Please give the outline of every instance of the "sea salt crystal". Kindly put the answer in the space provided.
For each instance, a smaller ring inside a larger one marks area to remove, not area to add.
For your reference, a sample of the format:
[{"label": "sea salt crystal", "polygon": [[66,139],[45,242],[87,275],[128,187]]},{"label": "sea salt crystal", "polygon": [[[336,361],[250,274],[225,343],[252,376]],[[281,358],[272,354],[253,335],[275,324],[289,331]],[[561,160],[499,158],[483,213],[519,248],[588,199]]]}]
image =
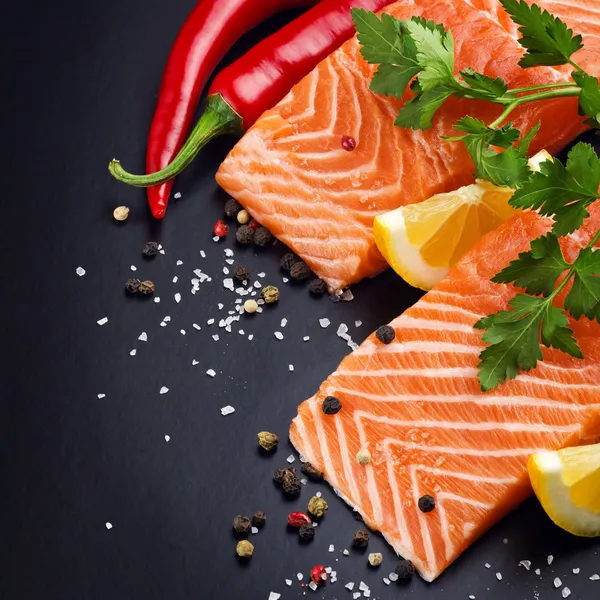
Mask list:
[{"label": "sea salt crystal", "polygon": [[307,485],[308,481],[306,478],[302,478],[301,480],[300,478],[300,483],[303,485]]},{"label": "sea salt crystal", "polygon": [[135,356],[137,352],[137,350],[136,349],[132,349],[130,352],[130,356]]},{"label": "sea salt crystal", "polygon": [[234,259],[228,258],[229,259],[225,259],[225,262],[230,265],[233,265],[235,261]]},{"label": "sea salt crystal", "polygon": [[212,369],[208,369],[206,372],[207,375],[214,378],[216,374],[216,372]]},{"label": "sea salt crystal", "polygon": [[345,587],[347,589],[350,591],[352,591],[354,589],[354,585],[356,585],[352,582],[350,582],[346,584]]},{"label": "sea salt crystal", "polygon": [[319,319],[320,326],[323,328],[327,328],[330,324],[330,320],[327,318],[323,318]]},{"label": "sea salt crystal", "polygon": [[342,553],[346,556],[349,556],[350,554],[350,552],[346,549],[344,549]]},{"label": "sea salt crystal", "polygon": [[265,272],[261,272],[256,275],[260,278],[264,278],[266,274]]},{"label": "sea salt crystal", "polygon": [[169,390],[169,388],[165,386],[162,386],[160,389],[159,393],[162,395],[162,394],[166,394]]},{"label": "sea salt crystal", "polygon": [[390,581],[387,577],[383,577],[383,582],[386,583],[384,584],[389,586],[390,585]]},{"label": "sea salt crystal", "polygon": [[356,320],[355,323],[355,327],[357,328],[361,326],[362,325],[362,321],[360,320]]},{"label": "sea salt crystal", "polygon": [[214,235],[212,239],[213,241],[213,242],[217,243],[221,239],[220,237],[215,235],[215,237]]},{"label": "sea salt crystal", "polygon": [[174,299],[176,303],[179,303],[181,300],[181,294],[179,293],[177,293],[174,295]]},{"label": "sea salt crystal", "polygon": [[214,318],[210,318],[212,319],[207,320],[207,325],[213,325],[215,323],[215,319]]},{"label": "sea salt crystal", "polygon": [[547,564],[550,565],[551,565],[554,559],[554,556],[552,555],[548,555],[547,560]]},{"label": "sea salt crystal", "polygon": [[182,196],[183,195],[179,192],[178,192],[174,194],[174,199],[180,199]]},{"label": "sea salt crystal", "polygon": [[523,566],[527,571],[529,571],[531,566],[531,561],[527,560],[523,560],[519,562],[519,566]]},{"label": "sea salt crystal", "polygon": [[229,269],[227,267],[223,267],[222,269],[224,274],[227,275],[229,274]]},{"label": "sea salt crystal", "polygon": [[491,567],[492,566],[488,563],[485,563],[485,568],[490,569]]},{"label": "sea salt crystal", "polygon": [[[320,491],[317,491],[315,495],[320,498],[322,495]],[[302,461],[305,462],[307,461]]]},{"label": "sea salt crystal", "polygon": [[269,596],[268,600],[279,600],[279,599],[281,596],[281,594],[274,592],[271,591],[269,595]]},{"label": "sea salt crystal", "polygon": [[394,582],[398,580],[398,574],[397,574],[394,572],[393,572],[388,575],[390,581]]},{"label": "sea salt crystal", "polygon": [[291,455],[288,456],[286,460],[287,460],[287,462],[291,464],[292,463],[295,461],[295,458],[292,453]]},{"label": "sea salt crystal", "polygon": [[170,437],[168,434],[164,436],[165,441],[168,443],[170,441]]},{"label": "sea salt crystal", "polygon": [[286,277],[283,277],[282,279],[283,283],[286,283],[290,280]]},{"label": "sea salt crystal", "polygon": [[361,581],[359,585],[359,590],[364,591],[368,590],[369,588],[369,586],[362,581]]},{"label": "sea salt crystal", "polygon": [[592,581],[596,581],[600,580],[600,575],[597,574],[594,574],[588,578]]},{"label": "sea salt crystal", "polygon": [[213,334],[212,338],[214,339],[212,340],[218,341],[219,339],[219,335],[217,334]]},{"label": "sea salt crystal", "polygon": [[178,279],[178,276],[174,276],[172,280],[172,283],[177,283]]},{"label": "sea salt crystal", "polygon": [[232,278],[225,278],[223,281],[223,286],[227,289],[233,292],[234,290],[234,283]]},{"label": "sea salt crystal", "polygon": [[469,600],[475,600],[475,596],[473,595],[469,595]]},{"label": "sea salt crystal", "polygon": [[221,408],[221,414],[224,416],[226,416],[235,412],[235,408],[229,405],[226,406]]},{"label": "sea salt crystal", "polygon": [[562,583],[561,579],[557,577],[556,577],[553,582],[555,588],[557,588],[561,587]]},{"label": "sea salt crystal", "polygon": [[193,323],[193,328],[197,330],[201,330],[201,329],[200,325],[199,325],[195,323]]},{"label": "sea salt crystal", "polygon": [[107,521],[105,525],[107,530],[108,530],[112,529],[113,525],[109,522],[108,523]]},{"label": "sea salt crystal", "polygon": [[561,593],[563,598],[566,598],[570,596],[571,592],[570,588],[566,587],[564,587]]},{"label": "sea salt crystal", "polygon": [[291,364],[289,366],[289,371],[292,372],[294,371],[294,366],[295,365]]},{"label": "sea salt crystal", "polygon": [[535,570],[535,574],[539,576],[541,574],[541,570],[538,568],[536,569]]},{"label": "sea salt crystal", "polygon": [[278,340],[282,340],[284,337],[282,333],[278,331],[276,331],[275,330],[274,335]]},{"label": "sea salt crystal", "polygon": [[504,538],[503,541],[504,544],[508,544],[508,540],[509,542],[508,538]]},{"label": "sea salt crystal", "polygon": [[369,598],[371,594],[371,592],[370,590],[366,590],[363,592],[363,596],[366,598]]},{"label": "sea salt crystal", "polygon": [[218,303],[218,310],[222,310],[224,307],[225,306],[221,303]]},{"label": "sea salt crystal", "polygon": [[333,544],[329,545],[329,552],[334,552],[335,549]]},{"label": "sea salt crystal", "polygon": [[253,341],[251,340],[255,337],[254,336],[253,334],[249,334],[248,336],[248,340],[251,341]]},{"label": "sea salt crystal", "polygon": [[131,271],[136,271],[137,269],[138,268],[134,265],[131,265],[130,267]]},{"label": "sea salt crystal", "polygon": [[160,303],[160,297],[154,297],[154,300],[153,298],[154,303]]},{"label": "sea salt crystal", "polygon": [[502,574],[499,572],[496,573],[496,577],[500,582],[502,579]]},{"label": "sea salt crystal", "polygon": [[108,322],[108,318],[106,317],[104,317],[97,321],[97,324],[101,326],[102,326]]},{"label": "sea salt crystal", "polygon": [[576,575],[580,573],[580,568],[573,568],[573,571],[572,569],[573,574],[577,574]]},{"label": "sea salt crystal", "polygon": [[163,321],[160,324],[161,327],[166,327],[167,325],[167,323]]},{"label": "sea salt crystal", "polygon": [[361,594],[360,592],[354,592],[353,595],[353,599],[356,600],[359,598],[360,598]]},{"label": "sea salt crystal", "polygon": [[258,529],[257,527],[251,527],[251,533],[253,534],[257,534],[259,530]]},{"label": "sea salt crystal", "polygon": [[148,339],[147,333],[146,332],[142,332],[138,338],[139,342],[140,341],[146,342]]},{"label": "sea salt crystal", "polygon": [[257,287],[257,289],[262,287],[262,283],[258,281],[255,281],[254,284],[253,284],[256,289]]},{"label": "sea salt crystal", "polygon": [[241,329],[237,332],[241,335],[245,335],[245,331],[242,329]]},{"label": "sea salt crystal", "polygon": [[192,366],[195,366],[199,364],[199,363],[200,362],[195,359],[193,359],[192,362]]},{"label": "sea salt crystal", "polygon": [[165,255],[165,250],[163,249],[159,249],[159,253],[163,255]]},{"label": "sea salt crystal", "polygon": [[287,322],[288,322],[286,318],[283,318],[280,323],[280,325],[283,329],[287,324]]},{"label": "sea salt crystal", "polygon": [[310,336],[304,336],[303,339],[304,342],[306,342],[310,340]]},{"label": "sea salt crystal", "polygon": [[206,254],[204,250],[200,250],[200,254],[202,258],[206,258]]},{"label": "sea salt crystal", "polygon": [[86,272],[85,269],[80,266],[76,268],[76,274],[81,277],[82,276],[84,276]]},{"label": "sea salt crystal", "polygon": [[292,580],[288,579],[285,579],[286,586],[287,585],[291,587],[292,585]]},{"label": "sea salt crystal", "polygon": [[298,580],[298,581],[302,581],[303,579],[303,574],[299,572],[299,574],[298,572],[296,576]]},{"label": "sea salt crystal", "polygon": [[107,395],[103,393],[99,393],[98,395],[97,393],[97,397],[100,399],[104,398]]},{"label": "sea salt crystal", "polygon": [[317,585],[315,582],[311,581],[308,585],[308,586],[313,592],[316,591],[318,586]]}]

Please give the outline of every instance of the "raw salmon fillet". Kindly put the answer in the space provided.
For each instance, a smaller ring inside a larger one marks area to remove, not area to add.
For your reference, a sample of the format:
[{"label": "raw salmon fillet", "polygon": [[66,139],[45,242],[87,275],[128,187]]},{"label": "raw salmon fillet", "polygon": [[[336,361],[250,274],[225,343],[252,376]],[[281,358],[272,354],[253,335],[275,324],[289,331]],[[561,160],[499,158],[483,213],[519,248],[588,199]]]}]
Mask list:
[{"label": "raw salmon fillet", "polygon": [[[526,467],[528,456],[542,449],[557,449],[597,437],[600,431],[600,326],[585,319],[571,324],[585,357],[582,361],[554,350],[544,350],[544,360],[534,369],[488,393],[481,393],[477,376],[478,355],[482,348],[481,333],[472,326],[481,317],[505,308],[517,290],[510,286],[491,283],[490,277],[528,248],[531,240],[549,230],[550,221],[530,212],[519,214],[483,238],[452,268],[447,278],[390,324],[396,331],[395,341],[385,346],[372,334],[358,349],[344,359],[336,371],[322,384],[317,394],[302,404],[291,426],[290,439],[298,451],[323,473],[336,492],[358,511],[370,527],[381,532],[399,555],[411,560],[424,579],[431,582],[477,538],[531,493]],[[585,227],[563,243],[564,254],[571,261],[600,226],[600,206],[596,206]],[[335,415],[324,415],[321,404],[329,394],[340,399],[343,408]],[[423,494],[435,497],[435,509],[427,514],[420,511],[417,504]],[[368,449],[373,460],[362,467],[355,458],[360,449]]]},{"label": "raw salmon fillet", "polygon": [[[373,69],[361,58],[357,39],[350,40],[316,67],[274,108],[266,112],[233,149],[218,171],[217,182],[232,196],[242,203],[253,216],[308,263],[316,274],[327,281],[331,289],[340,289],[383,270],[387,265],[375,246],[372,231],[374,216],[406,204],[422,201],[436,193],[449,191],[472,181],[473,165],[462,145],[442,141],[439,136],[453,134],[452,125],[466,113],[491,122],[501,110],[488,102],[449,99],[428,132],[400,129],[392,124],[403,101],[383,98],[368,91]],[[471,67],[493,77],[502,76],[513,88],[569,79],[569,67],[521,69],[517,64],[523,50],[517,42],[518,31],[497,0],[399,0],[383,10],[403,20],[418,14],[450,27],[455,40],[456,70]],[[583,131],[575,98],[568,98],[527,105],[513,120],[522,131],[541,121],[543,126],[532,148],[533,153],[545,147],[553,154]],[[563,19],[584,38],[585,48],[574,57],[589,73],[600,74],[600,6],[597,0],[540,0],[536,3]],[[354,137],[358,145],[352,153],[342,150],[341,139],[345,134]]]}]

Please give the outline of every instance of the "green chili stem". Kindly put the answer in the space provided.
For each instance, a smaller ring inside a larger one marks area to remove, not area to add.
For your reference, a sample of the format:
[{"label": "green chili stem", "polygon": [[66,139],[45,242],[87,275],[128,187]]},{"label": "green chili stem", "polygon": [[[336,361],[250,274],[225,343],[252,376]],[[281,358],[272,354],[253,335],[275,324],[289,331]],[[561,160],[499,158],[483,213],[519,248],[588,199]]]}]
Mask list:
[{"label": "green chili stem", "polygon": [[239,135],[243,132],[241,116],[234,111],[221,95],[215,94],[208,97],[205,111],[194,128],[190,136],[177,155],[169,165],[160,171],[146,175],[135,175],[125,171],[118,160],[114,159],[109,163],[109,172],[118,180],[129,185],[140,187],[149,187],[163,183],[173,178],[183,171],[192,161],[203,146],[212,139],[220,135],[230,133]]}]

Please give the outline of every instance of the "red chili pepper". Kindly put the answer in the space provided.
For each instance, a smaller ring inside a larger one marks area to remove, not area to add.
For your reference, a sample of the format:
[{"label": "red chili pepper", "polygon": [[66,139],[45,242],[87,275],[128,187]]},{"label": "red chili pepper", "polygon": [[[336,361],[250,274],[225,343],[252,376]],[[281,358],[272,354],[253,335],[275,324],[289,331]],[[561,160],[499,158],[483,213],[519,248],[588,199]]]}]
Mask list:
[{"label": "red chili pepper", "polygon": [[221,220],[219,220],[215,223],[214,230],[214,234],[219,237],[223,237],[226,236],[229,231],[229,225],[228,225]]},{"label": "red chili pepper", "polygon": [[[157,105],[149,133],[146,158],[146,173],[153,173],[167,166],[181,148],[187,136],[203,88],[207,80],[225,54],[242,35],[278,11],[293,8],[315,5],[320,0],[219,0],[200,0],[182,27],[171,50],[160,85]],[[151,212],[157,218],[162,218],[165,214],[172,183],[166,182],[158,186],[149,188],[147,193]]]},{"label": "red chili pepper", "polygon": [[147,175],[133,175],[124,170],[117,159],[110,162],[109,170],[114,177],[133,186],[146,187],[163,183],[173,178],[189,165],[201,148],[214,137],[227,133],[242,134],[244,130],[251,126],[262,113],[273,106],[286,95],[294,84],[307,74],[323,59],[355,33],[350,9],[355,7],[377,12],[392,0],[322,0],[321,2],[277,32],[262,41],[220,73],[215,79],[209,91],[206,109],[187,141],[171,163],[160,171]]},{"label": "red chili pepper", "polygon": [[310,577],[313,582],[318,585],[324,583],[327,579],[327,573],[325,567],[322,565],[317,565],[310,571]]},{"label": "red chili pepper", "polygon": [[288,524],[293,527],[300,528],[304,524],[311,524],[311,519],[306,513],[299,511],[293,512],[288,516]]}]

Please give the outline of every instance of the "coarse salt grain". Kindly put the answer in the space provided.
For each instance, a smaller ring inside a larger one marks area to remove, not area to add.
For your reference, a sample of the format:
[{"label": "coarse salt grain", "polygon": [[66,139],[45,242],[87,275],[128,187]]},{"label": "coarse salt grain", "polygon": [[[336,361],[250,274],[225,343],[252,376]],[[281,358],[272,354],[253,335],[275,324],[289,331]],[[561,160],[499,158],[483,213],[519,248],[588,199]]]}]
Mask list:
[{"label": "coarse salt grain", "polygon": [[97,397],[100,399],[104,398],[107,395],[103,393],[99,393],[98,395],[97,393]]},{"label": "coarse salt grain", "polygon": [[[320,491],[317,491],[315,495],[320,498],[322,495]],[[307,461],[302,461],[305,462]]]},{"label": "coarse salt grain", "polygon": [[572,574],[579,574],[580,572],[580,568],[573,568],[572,572],[574,573]]},{"label": "coarse salt grain", "polygon": [[279,600],[279,599],[281,596],[281,594],[274,592],[271,591],[269,595],[269,596],[268,600]]},{"label": "coarse salt grain", "polygon": [[280,325],[283,329],[287,324],[287,322],[288,322],[286,318],[283,318],[280,323]]},{"label": "coarse salt grain", "polygon": [[214,235],[212,239],[213,241],[213,242],[217,243],[221,239],[220,237],[215,235],[215,237]]},{"label": "coarse salt grain", "polygon": [[527,560],[523,560],[519,562],[519,566],[523,566],[527,571],[529,571],[531,566],[531,561]]},{"label": "coarse salt grain", "polygon": [[364,591],[368,590],[369,588],[369,586],[362,581],[361,581],[359,585],[359,590]]},{"label": "coarse salt grain", "polygon": [[197,330],[201,330],[200,324],[199,326],[197,323],[193,323],[193,328]]},{"label": "coarse salt grain", "polygon": [[550,565],[551,565],[554,559],[554,556],[552,555],[548,555],[547,560],[547,564]]},{"label": "coarse salt grain", "polygon": [[299,572],[299,574],[298,572],[296,576],[298,580],[298,581],[302,581],[303,579],[303,574]]},{"label": "coarse salt grain", "polygon": [[304,342],[306,342],[310,340],[310,336],[304,336],[303,339]]},{"label": "coarse salt grain", "polygon": [[291,364],[289,366],[289,371],[292,372],[294,371],[294,366],[295,365]]},{"label": "coarse salt grain", "polygon": [[255,337],[254,336],[253,334],[249,334],[248,336],[248,340],[251,341],[253,341],[251,340]]},{"label": "coarse salt grain", "polygon": [[253,534],[257,534],[259,530],[258,529],[257,527],[251,527],[251,533]]},{"label": "coarse salt grain", "polygon": [[140,341],[146,342],[148,339],[147,333],[146,332],[142,332],[138,338],[139,342]]},{"label": "coarse salt grain", "polygon": [[257,289],[262,287],[262,283],[258,281],[255,281],[257,282],[253,282],[255,283],[253,284],[256,289],[257,287]]},{"label": "coarse salt grain", "polygon": [[213,325],[215,323],[215,319],[214,318],[210,318],[212,319],[207,320],[207,325]]},{"label": "coarse salt grain", "polygon": [[207,375],[214,378],[216,374],[216,372],[212,369],[208,369],[206,372]]},{"label": "coarse salt grain", "polygon": [[485,563],[485,568],[490,569],[491,567],[492,566],[488,563]]},{"label": "coarse salt grain", "polygon": [[570,596],[571,592],[570,588],[566,587],[564,587],[561,593],[563,598],[566,598]]},{"label": "coarse salt grain", "polygon": [[178,279],[178,276],[174,276],[172,280],[172,283],[177,283]]},{"label": "coarse salt grain", "polygon": [[308,586],[312,591],[316,591],[318,586],[317,585],[315,582],[311,581],[308,585]]},{"label": "coarse salt grain", "polygon": [[179,199],[183,196],[182,195],[180,192],[176,192],[174,195],[174,199]]},{"label": "coarse salt grain", "polygon": [[283,283],[286,283],[290,280],[286,277],[283,277],[282,280]]},{"label": "coarse salt grain", "polygon": [[356,599],[360,598],[361,594],[360,592],[354,592],[353,595],[353,600],[358,600]]},{"label": "coarse salt grain", "polygon": [[350,554],[350,552],[346,549],[344,549],[342,553],[346,556],[349,556]]},{"label": "coarse salt grain", "polygon": [[329,552],[334,552],[335,549],[333,544],[329,545]]},{"label": "coarse salt grain", "polygon": [[306,478],[302,478],[300,481],[301,484],[303,485],[307,485],[308,481]]},{"label": "coarse salt grain", "polygon": [[108,523],[107,521],[105,525],[107,530],[108,530],[112,529],[113,525],[109,522]]},{"label": "coarse salt grain", "polygon": [[160,303],[160,297],[156,297],[153,299],[154,303]]},{"label": "coarse salt grain", "polygon": [[330,320],[327,318],[321,318],[320,320],[319,318],[319,323],[322,328],[327,328],[330,324]]},{"label": "coarse salt grain", "polygon": [[502,574],[499,572],[496,573],[496,577],[500,582],[502,579]]},{"label": "coarse salt grain", "polygon": [[282,333],[278,331],[276,331],[275,330],[274,335],[278,340],[282,340],[284,337]]},{"label": "coarse salt grain", "polygon": [[166,394],[169,390],[169,388],[165,386],[162,386],[160,389],[159,393],[162,394]]},{"label": "coarse salt grain", "polygon": [[594,574],[588,578],[592,581],[596,581],[600,580],[600,575],[597,574]]},{"label": "coarse salt grain", "polygon": [[224,416],[226,416],[235,412],[235,408],[230,405],[228,405],[226,406],[221,408],[221,414]]},{"label": "coarse salt grain", "polygon": [[138,268],[134,265],[131,265],[130,267],[131,271],[136,271],[137,269]]},{"label": "coarse salt grain", "polygon": [[168,443],[170,441],[170,437],[168,434],[164,436],[165,441]]},{"label": "coarse salt grain", "polygon": [[370,590],[366,590],[363,592],[363,596],[366,598],[369,598],[371,594],[371,592]]},{"label": "coarse salt grain", "polygon": [[288,579],[285,579],[286,586],[287,585],[291,587],[292,585],[292,580]]},{"label": "coarse salt grain", "polygon": [[104,317],[97,321],[97,324],[101,326],[102,326],[108,322],[108,318],[106,317]]},{"label": "coarse salt grain", "polygon": [[535,570],[535,574],[539,576],[541,574],[541,570],[538,568],[536,569]]},{"label": "coarse salt grain", "polygon": [[362,325],[362,321],[358,320],[356,320],[355,323],[355,327],[357,328],[361,326]]},{"label": "coarse salt grain", "polygon": [[195,359],[192,360],[192,365],[195,366],[199,364],[199,363],[200,362]]},{"label": "coarse salt grain", "polygon": [[394,572],[393,572],[388,575],[390,581],[394,582],[398,580],[398,574],[397,574]]},{"label": "coarse salt grain", "polygon": [[291,455],[288,456],[286,460],[287,460],[287,462],[291,464],[292,463],[295,461],[295,458],[292,453]]},{"label": "coarse salt grain", "polygon": [[136,349],[132,349],[130,352],[130,356],[135,356],[137,352],[137,350]]},{"label": "coarse salt grain", "polygon": [[223,281],[223,287],[233,292],[235,287],[234,284],[233,279],[231,278],[225,278]]},{"label": "coarse salt grain", "polygon": [[80,266],[76,268],[76,272],[79,277],[84,276],[86,272],[85,269]]},{"label": "coarse salt grain", "polygon": [[561,579],[558,577],[556,577],[553,582],[554,587],[557,588],[561,587],[562,583]]},{"label": "coarse salt grain", "polygon": [[386,577],[384,577],[383,580],[384,583],[389,586],[390,584],[390,580]]},{"label": "coarse salt grain", "polygon": [[176,303],[179,303],[181,300],[181,294],[179,293],[177,293],[174,295],[174,299]]},{"label": "coarse salt grain", "polygon": [[166,327],[167,325],[167,323],[163,321],[160,324],[161,327]]},{"label": "coarse salt grain", "polygon": [[212,338],[214,339],[212,340],[218,341],[219,339],[219,335],[217,334],[213,334]]},{"label": "coarse salt grain", "polygon": [[204,250],[200,250],[200,254],[202,258],[206,258],[206,254]]},{"label": "coarse salt grain", "polygon": [[159,249],[159,253],[163,255],[165,255],[165,250],[163,249]]}]

